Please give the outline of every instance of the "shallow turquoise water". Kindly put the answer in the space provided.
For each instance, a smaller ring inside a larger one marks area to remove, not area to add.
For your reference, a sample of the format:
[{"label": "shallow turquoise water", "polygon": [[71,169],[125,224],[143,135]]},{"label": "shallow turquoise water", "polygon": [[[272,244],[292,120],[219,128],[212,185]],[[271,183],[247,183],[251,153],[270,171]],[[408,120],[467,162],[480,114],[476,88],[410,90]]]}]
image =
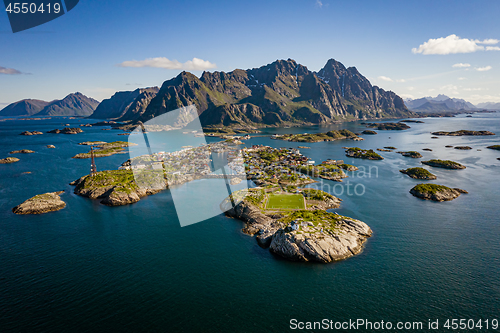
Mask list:
[{"label": "shallow turquoise water", "polygon": [[[266,144],[278,147],[312,146],[304,154],[319,162],[328,158],[339,159],[372,171],[371,178],[353,174],[341,184],[325,181],[344,200],[338,213],[364,220],[375,232],[360,255],[345,261],[331,264],[293,263],[281,259],[258,247],[254,239],[241,233],[242,222],[219,215],[205,222],[180,228],[169,191],[148,197],[133,205],[111,208],[73,194],[68,183],[89,172],[89,160],[71,160],[72,155],[88,150],[76,143],[88,140],[121,140],[120,131],[103,131],[99,128],[83,128],[85,133],[73,135],[18,136],[24,130],[47,130],[64,127],[61,123],[82,123],[78,120],[0,122],[0,158],[15,149],[34,149],[36,154],[19,156],[20,163],[0,166],[0,332],[62,331],[123,332],[154,331],[181,332],[281,332],[289,330],[289,319],[311,321],[326,318],[337,321],[364,318],[374,321],[422,321],[452,318],[498,318],[500,306],[500,236],[499,198],[500,153],[484,147],[500,143],[499,137],[443,137],[431,140],[431,131],[464,129],[500,131],[500,114],[476,114],[471,118],[424,119],[425,124],[409,124],[412,128],[404,132],[384,131],[361,142],[343,141],[308,144],[289,143],[260,137],[249,140],[248,144]],[[431,148],[434,152],[422,152],[425,158],[451,159],[467,165],[466,171],[431,169],[438,177],[437,183],[469,190],[469,194],[447,203],[427,202],[413,197],[407,192],[419,182],[399,173],[399,169],[420,165],[418,160],[383,151],[384,161],[352,160],[344,156],[342,146],[377,148],[390,145],[406,151]],[[58,212],[37,216],[15,216],[10,209],[33,195],[63,189],[67,208]],[[116,168],[129,156],[115,155],[97,160],[98,170]],[[272,133],[325,131],[318,127],[267,130]],[[347,182],[359,190],[364,188],[364,195],[347,195]],[[461,151],[443,147],[447,145],[471,145],[475,150]],[[364,129],[360,124],[341,125],[356,131]],[[46,149],[46,144],[54,144],[58,149]]]}]

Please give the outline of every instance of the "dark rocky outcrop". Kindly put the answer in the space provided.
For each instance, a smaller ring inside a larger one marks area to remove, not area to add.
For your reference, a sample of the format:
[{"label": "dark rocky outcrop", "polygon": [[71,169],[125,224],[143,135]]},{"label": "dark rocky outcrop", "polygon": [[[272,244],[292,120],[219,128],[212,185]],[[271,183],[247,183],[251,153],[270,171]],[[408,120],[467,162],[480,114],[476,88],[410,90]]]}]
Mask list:
[{"label": "dark rocky outcrop", "polygon": [[78,134],[83,132],[84,131],[80,128],[72,128],[66,127],[61,130],[59,129],[52,130],[47,132],[47,133],[58,134]]},{"label": "dark rocky outcrop", "polygon": [[416,168],[411,168],[404,170],[400,170],[400,172],[407,175],[412,178],[416,179],[425,180],[434,180],[438,178],[436,176],[425,169],[420,167],[414,167]]}]

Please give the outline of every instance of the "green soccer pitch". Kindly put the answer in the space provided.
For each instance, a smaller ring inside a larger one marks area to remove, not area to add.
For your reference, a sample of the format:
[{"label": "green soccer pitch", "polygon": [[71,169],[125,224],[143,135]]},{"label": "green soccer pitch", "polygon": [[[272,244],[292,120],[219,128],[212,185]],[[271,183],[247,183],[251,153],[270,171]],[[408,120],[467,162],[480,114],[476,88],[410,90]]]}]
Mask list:
[{"label": "green soccer pitch", "polygon": [[268,199],[266,209],[305,209],[305,205],[304,198],[301,194],[271,194]]}]

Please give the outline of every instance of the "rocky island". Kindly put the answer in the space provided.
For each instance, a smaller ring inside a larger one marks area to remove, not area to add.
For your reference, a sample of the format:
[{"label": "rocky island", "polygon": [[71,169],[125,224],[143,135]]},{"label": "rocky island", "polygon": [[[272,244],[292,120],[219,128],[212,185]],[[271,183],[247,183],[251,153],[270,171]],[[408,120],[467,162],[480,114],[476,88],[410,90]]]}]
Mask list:
[{"label": "rocky island", "polygon": [[460,131],[448,132],[444,131],[432,132],[431,134],[439,136],[479,136],[494,135],[496,134],[489,131],[480,131],[462,130],[458,130]]},{"label": "rocky island", "polygon": [[448,169],[466,169],[466,167],[459,163],[454,161],[446,160],[433,159],[428,161],[423,161],[420,163],[434,167],[436,167]]},{"label": "rocky island", "polygon": [[366,130],[362,131],[362,134],[369,135],[374,135],[378,134],[377,132],[370,130]]},{"label": "rocky island", "polygon": [[371,128],[375,128],[379,130],[405,130],[410,128],[412,128],[403,122],[399,122],[397,123],[361,123],[363,124],[367,127]]},{"label": "rocky island", "polygon": [[500,150],[500,145],[491,145],[493,146],[489,146],[486,148],[496,150]]},{"label": "rocky island", "polygon": [[400,170],[400,172],[407,175],[412,178],[416,179],[425,180],[433,180],[437,179],[437,177],[426,169],[420,167],[417,167],[413,168],[409,168],[405,170]]},{"label": "rocky island", "polygon": [[457,146],[455,147],[454,148],[454,149],[463,150],[472,150],[472,147],[468,146]]},{"label": "rocky island", "polygon": [[12,151],[8,154],[29,154],[34,153],[36,152],[31,150],[25,149],[21,149],[23,150],[18,150]]},{"label": "rocky island", "polygon": [[356,158],[366,159],[373,160],[383,160],[384,158],[372,150],[365,150],[360,148],[354,147],[352,148],[348,148],[346,151],[346,156]]},{"label": "rocky island", "polygon": [[41,214],[60,210],[66,207],[66,203],[60,199],[60,195],[65,191],[58,191],[60,192],[55,192],[38,195],[27,200],[21,204],[17,206],[12,209],[13,213],[22,215],[33,214]]},{"label": "rocky island", "polygon": [[[250,235],[257,235],[257,243],[264,248],[269,248],[271,252],[286,259],[294,261],[312,261],[326,263],[346,259],[361,252],[363,245],[372,234],[372,230],[364,222],[354,219],[325,211],[324,209],[338,207],[340,200],[329,194],[319,190],[305,189],[299,190],[299,193],[284,193],[277,189],[262,189],[256,188],[244,193],[246,197],[234,208],[227,211],[226,215],[242,220],[247,224],[242,231]],[[291,202],[296,199],[298,209],[290,210],[282,209],[277,204],[281,198],[291,198],[286,202]],[[230,204],[229,197],[221,205],[225,211],[225,205]],[[241,193],[236,192],[232,196],[238,197]]]},{"label": "rocky island", "polygon": [[335,130],[324,133],[320,133],[310,134],[307,133],[303,134],[292,134],[278,135],[276,134],[271,137],[273,139],[290,141],[297,142],[315,142],[332,141],[345,139],[349,139],[357,141],[363,140],[351,131],[343,129],[345,130]]},{"label": "rocky island", "polygon": [[396,152],[398,153],[405,157],[417,158],[421,158],[423,157],[420,153],[415,151],[410,151],[404,152],[400,151],[402,152]]},{"label": "rocky island", "polygon": [[29,132],[31,131],[24,131],[26,132],[22,132],[20,135],[28,136],[37,135],[42,135],[43,133],[44,132],[35,131]]},{"label": "rocky island", "polygon": [[8,158],[0,159],[0,164],[8,164],[15,163],[21,161],[17,158],[9,157],[6,157]]},{"label": "rocky island", "polygon": [[443,185],[429,184],[419,184],[412,188],[409,192],[414,196],[426,200],[438,201],[439,202],[446,201],[450,201],[458,197],[464,193],[468,193],[467,191],[457,188],[450,188]]},{"label": "rocky island", "polygon": [[80,128],[72,128],[66,127],[61,130],[59,129],[55,129],[47,132],[47,133],[56,134],[78,134],[83,132],[84,131]]},{"label": "rocky island", "polygon": [[[76,186],[74,192],[75,194],[92,199],[100,199],[102,204],[110,206],[118,206],[130,204],[137,202],[143,197],[160,192],[160,190],[150,189],[142,189],[136,182],[133,171],[129,170],[110,170],[99,172],[94,175],[87,175],[69,184]],[[158,178],[158,173],[144,171],[143,176],[145,177]],[[164,178],[159,180],[164,182]]]}]

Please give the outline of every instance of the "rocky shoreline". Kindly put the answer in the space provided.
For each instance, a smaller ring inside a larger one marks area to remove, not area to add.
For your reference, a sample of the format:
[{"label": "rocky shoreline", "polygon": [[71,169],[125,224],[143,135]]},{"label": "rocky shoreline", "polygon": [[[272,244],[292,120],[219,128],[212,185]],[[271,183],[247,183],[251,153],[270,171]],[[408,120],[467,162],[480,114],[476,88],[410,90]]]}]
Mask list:
[{"label": "rocky shoreline", "polygon": [[[291,261],[311,261],[325,263],[346,259],[360,253],[367,239],[372,236],[372,231],[364,222],[333,213],[326,212],[326,209],[338,208],[341,200],[321,191],[317,191],[326,194],[321,200],[307,200],[309,209],[290,212],[269,212],[265,213],[255,204],[255,200],[246,198],[235,207],[226,211],[226,215],[243,221],[245,225],[241,232],[252,236],[256,235],[256,239],[260,247],[268,249],[273,253]],[[257,188],[250,191],[259,191]],[[221,206],[227,204],[227,200]],[[310,196],[306,199],[315,198]]]},{"label": "rocky shoreline", "polygon": [[[299,217],[302,212],[296,212],[289,215],[272,213],[268,215],[264,214],[257,207],[245,200],[234,208],[226,212],[226,215],[242,220],[246,225],[242,231],[249,235],[256,235],[257,243],[264,249],[268,248],[273,253],[291,261],[311,261],[325,263],[346,259],[360,253],[367,239],[372,235],[372,231],[364,222],[321,210],[313,210],[310,214],[317,214],[324,223],[309,222]],[[322,209],[334,208],[339,206],[339,201],[336,197],[324,205]],[[300,229],[296,229],[295,224],[300,224]]]}]

